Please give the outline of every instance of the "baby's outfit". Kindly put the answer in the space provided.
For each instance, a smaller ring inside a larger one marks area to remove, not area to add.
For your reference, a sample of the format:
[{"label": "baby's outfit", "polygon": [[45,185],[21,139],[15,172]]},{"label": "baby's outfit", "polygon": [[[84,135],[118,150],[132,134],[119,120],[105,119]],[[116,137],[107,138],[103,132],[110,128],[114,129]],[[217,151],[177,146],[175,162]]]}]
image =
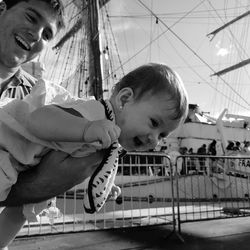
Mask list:
[{"label": "baby's outfit", "polygon": [[[61,142],[49,142],[38,138],[31,134],[25,127],[28,115],[37,108],[47,104],[54,104],[66,110],[74,110],[74,114],[92,121],[108,118],[115,122],[112,107],[109,101],[101,101],[91,100],[85,101],[81,99],[76,99],[67,94],[64,90],[57,86],[52,86],[48,87],[44,81],[39,83],[34,89],[32,93],[22,100],[5,100],[0,102],[0,202],[6,199],[11,188],[16,182],[20,172],[25,171],[36,166],[40,161],[43,156],[51,150],[63,151],[74,157],[84,157],[94,152],[99,148],[97,143]],[[99,211],[105,202],[113,184],[117,169],[118,159],[118,142],[114,142],[111,146],[108,154],[104,159],[93,175],[84,182],[86,187],[86,193],[84,196],[84,203],[85,211],[91,213]],[[45,205],[43,202],[39,204],[32,204],[24,205],[23,213],[29,221],[36,221],[36,216]]]}]

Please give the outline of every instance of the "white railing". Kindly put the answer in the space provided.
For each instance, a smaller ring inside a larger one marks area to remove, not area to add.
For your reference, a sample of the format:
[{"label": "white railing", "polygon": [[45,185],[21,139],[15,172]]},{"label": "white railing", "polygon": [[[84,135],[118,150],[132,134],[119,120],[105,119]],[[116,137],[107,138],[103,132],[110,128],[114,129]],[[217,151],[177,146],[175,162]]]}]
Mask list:
[{"label": "white railing", "polygon": [[182,156],[178,157],[173,167],[169,158],[166,154],[153,152],[151,153],[130,153],[123,158],[119,160],[119,167],[116,179],[116,185],[120,186],[122,190],[122,195],[115,201],[109,199],[99,213],[95,214],[85,214],[82,204],[83,191],[80,185],[58,197],[57,198],[57,205],[61,213],[53,219],[47,217],[42,214],[38,223],[34,223],[26,224],[18,236],[38,235],[108,229],[113,228],[131,227],[164,224],[170,224],[177,235],[181,237],[181,224],[189,221],[219,219],[223,218],[245,216],[250,215],[250,185],[249,181],[250,171],[250,158],[246,157],[218,157],[194,155]]},{"label": "white railing", "polygon": [[38,223],[27,223],[18,236],[37,235],[71,232],[127,227],[164,224],[174,224],[174,203],[172,189],[173,182],[170,165],[170,160],[164,153],[146,153],[130,153],[119,160],[119,168],[115,183],[121,187],[122,193],[116,201],[112,200],[107,201],[104,207],[96,214],[88,214],[84,212],[82,200],[83,198],[83,190],[80,185],[58,197],[57,198],[57,206],[60,211],[54,218],[49,218],[42,213]]},{"label": "white railing", "polygon": [[182,168],[182,175],[175,175],[174,180],[174,190],[177,209],[177,216],[178,232],[181,233],[181,223],[199,220],[219,219],[231,217],[248,216],[250,215],[250,184],[249,180],[250,172],[250,158],[242,156],[226,156],[222,157],[210,156],[187,155],[178,157],[177,161],[181,159],[183,163]]}]

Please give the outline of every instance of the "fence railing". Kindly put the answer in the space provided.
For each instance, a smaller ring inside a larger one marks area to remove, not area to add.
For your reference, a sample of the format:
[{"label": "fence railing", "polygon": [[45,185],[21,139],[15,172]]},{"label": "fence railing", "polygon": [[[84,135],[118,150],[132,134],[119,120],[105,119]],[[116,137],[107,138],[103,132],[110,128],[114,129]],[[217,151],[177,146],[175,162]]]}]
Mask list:
[{"label": "fence railing", "polygon": [[172,190],[173,182],[173,176],[171,172],[171,167],[170,158],[163,153],[129,153],[119,160],[119,166],[115,184],[121,187],[122,195],[115,201],[109,199],[99,213],[93,214],[88,214],[84,212],[83,203],[83,196],[84,194],[83,185],[79,185],[65,193],[57,197],[57,208],[51,207],[49,217],[42,213],[38,223],[27,223],[19,234],[19,236],[38,235],[95,230],[114,228],[142,226],[164,224],[171,224],[175,229],[175,217],[174,202]]},{"label": "fence railing", "polygon": [[146,153],[130,153],[119,160],[119,166],[115,184],[121,187],[122,193],[120,197],[116,200],[108,200],[99,213],[95,214],[88,214],[84,212],[82,199],[84,194],[83,186],[79,185],[65,193],[57,197],[57,205],[58,209],[52,207],[51,212],[49,217],[42,213],[38,223],[27,223],[18,236],[38,235],[108,229],[113,228],[142,226],[164,224],[168,224],[172,226],[173,232],[181,235],[181,224],[185,222],[246,216],[250,216],[250,157],[223,157],[194,155],[178,156],[173,167],[169,158],[165,153],[148,152]]},{"label": "fence railing", "polygon": [[177,209],[177,216],[178,232],[181,233],[181,223],[200,220],[207,220],[237,217],[250,215],[250,184],[249,180],[250,174],[250,157],[234,157],[228,156],[222,157],[210,156],[190,155],[188,156],[179,156],[177,159],[176,170],[178,167],[178,163],[182,166],[180,174],[176,174],[174,180],[174,192]]}]

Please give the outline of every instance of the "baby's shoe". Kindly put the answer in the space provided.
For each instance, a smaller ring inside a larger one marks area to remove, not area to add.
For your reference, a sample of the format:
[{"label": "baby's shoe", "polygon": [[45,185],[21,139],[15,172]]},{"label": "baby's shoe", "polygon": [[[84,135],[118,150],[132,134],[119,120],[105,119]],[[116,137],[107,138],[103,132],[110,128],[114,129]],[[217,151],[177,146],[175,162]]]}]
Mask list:
[{"label": "baby's shoe", "polygon": [[90,178],[88,183],[86,192],[83,202],[84,208],[87,213],[91,213],[98,212],[102,207],[107,199],[112,187],[114,184],[115,177],[117,172],[118,164],[118,142],[113,142],[109,149],[107,153],[101,163]]}]

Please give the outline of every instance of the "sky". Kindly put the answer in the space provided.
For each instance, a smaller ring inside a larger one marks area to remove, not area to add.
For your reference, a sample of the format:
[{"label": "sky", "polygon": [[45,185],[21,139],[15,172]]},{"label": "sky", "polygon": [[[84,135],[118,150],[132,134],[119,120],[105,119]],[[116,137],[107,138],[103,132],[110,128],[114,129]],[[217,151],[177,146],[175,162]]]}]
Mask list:
[{"label": "sky", "polygon": [[250,67],[246,66],[240,69],[219,77],[210,75],[216,72],[241,61],[249,58],[249,39],[248,31],[249,29],[249,15],[216,34],[212,40],[207,35],[242,14],[249,10],[250,1],[197,0],[177,0],[173,1],[167,0],[115,0],[108,3],[109,14],[115,36],[118,49],[125,72],[147,62],[162,62],[167,64],[179,73],[183,80],[189,96],[190,103],[198,104],[202,110],[216,116],[226,108],[232,113],[243,115],[250,115],[250,104],[248,102],[250,92],[249,71]]},{"label": "sky", "polygon": [[[246,66],[219,77],[210,75],[249,58],[249,49],[250,43],[248,35],[250,14],[217,33],[213,38],[207,35],[249,10],[250,0],[151,0],[110,0],[102,11],[102,15],[108,16],[107,32],[112,39],[112,44],[109,48],[112,52],[112,56],[116,57],[116,62],[112,69],[121,78],[121,69],[126,73],[138,66],[150,62],[158,62],[167,64],[181,76],[189,96],[189,102],[200,106],[202,110],[216,117],[226,108],[231,113],[250,116],[250,103],[249,99],[250,93],[250,66]],[[58,72],[65,66],[58,66],[66,63],[65,59],[60,59],[55,63]],[[45,54],[44,59],[56,57],[51,51]],[[51,68],[51,62],[45,61],[47,69]],[[71,47],[70,43],[64,47]],[[71,13],[72,17],[77,13]],[[73,57],[76,55],[68,55]]]}]

